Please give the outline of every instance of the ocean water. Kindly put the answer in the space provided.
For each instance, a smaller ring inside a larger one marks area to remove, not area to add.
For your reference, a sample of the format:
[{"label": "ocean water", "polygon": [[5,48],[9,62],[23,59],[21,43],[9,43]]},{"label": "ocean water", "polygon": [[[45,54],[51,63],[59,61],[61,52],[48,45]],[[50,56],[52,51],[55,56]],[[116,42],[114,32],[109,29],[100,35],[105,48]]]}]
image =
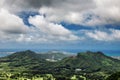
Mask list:
[{"label": "ocean water", "polygon": [[[42,52],[55,51],[62,51],[74,54],[77,54],[79,52],[84,52],[88,50],[78,49],[28,49],[30,50],[37,52]],[[15,52],[27,50],[29,50],[27,49],[0,49],[0,57],[3,57],[11,54]],[[120,56],[120,50],[89,50],[94,52],[99,51],[103,52],[105,55],[110,56]]]}]

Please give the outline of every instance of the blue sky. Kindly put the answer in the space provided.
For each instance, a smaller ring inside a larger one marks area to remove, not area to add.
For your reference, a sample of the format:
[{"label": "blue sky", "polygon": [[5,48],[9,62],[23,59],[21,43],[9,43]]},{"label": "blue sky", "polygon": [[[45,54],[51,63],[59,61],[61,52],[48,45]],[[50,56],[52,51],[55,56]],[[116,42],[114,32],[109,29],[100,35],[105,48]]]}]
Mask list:
[{"label": "blue sky", "polygon": [[1,43],[0,49],[48,49],[53,50],[55,49],[60,50],[64,49],[69,50],[75,49],[73,50],[96,50],[100,51],[109,50],[119,51],[120,49],[120,14],[119,16],[120,10],[120,4],[119,6],[120,1],[118,0],[115,1],[111,0],[99,0],[101,1],[95,0],[84,0],[86,1],[80,0],[66,0],[62,1],[54,0],[48,1],[50,0],[40,0],[36,1],[28,0],[19,0],[13,1],[15,0],[9,0],[7,3],[7,0],[1,0],[0,3],[0,25],[1,23],[0,27],[0,45]]}]

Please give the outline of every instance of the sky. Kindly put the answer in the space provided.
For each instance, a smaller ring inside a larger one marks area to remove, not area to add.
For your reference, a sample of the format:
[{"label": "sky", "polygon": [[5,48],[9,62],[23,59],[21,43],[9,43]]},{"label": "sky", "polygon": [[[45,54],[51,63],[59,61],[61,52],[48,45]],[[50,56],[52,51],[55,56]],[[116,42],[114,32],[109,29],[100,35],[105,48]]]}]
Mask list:
[{"label": "sky", "polygon": [[74,50],[72,49],[89,50],[115,50],[119,51],[120,49],[120,4],[119,6],[120,0],[0,0],[0,49],[57,49],[55,50],[65,49]]}]

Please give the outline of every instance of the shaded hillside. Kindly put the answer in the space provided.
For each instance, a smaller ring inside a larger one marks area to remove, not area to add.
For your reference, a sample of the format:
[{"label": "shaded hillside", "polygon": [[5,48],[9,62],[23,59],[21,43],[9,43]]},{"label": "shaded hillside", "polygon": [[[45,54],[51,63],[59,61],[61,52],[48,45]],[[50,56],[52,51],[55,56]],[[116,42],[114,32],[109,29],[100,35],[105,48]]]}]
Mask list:
[{"label": "shaded hillside", "polygon": [[51,51],[44,53],[36,53],[30,50],[28,50],[24,51],[16,52],[12,54],[5,57],[0,58],[0,60],[9,61],[17,61],[21,60],[25,61],[27,59],[39,60],[43,60],[50,59],[60,60],[71,55],[72,54],[64,54],[63,52],[59,52],[55,51],[57,52]]},{"label": "shaded hillside", "polygon": [[109,76],[106,80],[120,80],[120,72],[116,72],[118,73],[115,73]]},{"label": "shaded hillside", "polygon": [[35,59],[40,60],[39,56],[41,56],[32,51],[28,50],[25,51],[17,52],[13,54],[6,57],[4,58],[7,58],[11,60],[11,61],[15,61],[18,60],[16,61],[27,59]]},{"label": "shaded hillside", "polygon": [[0,61],[2,65],[0,65],[0,66],[4,68],[4,65],[2,64],[7,64],[5,66],[7,67],[5,67],[7,71],[7,69],[12,70],[12,69],[15,70],[20,68],[24,68],[26,70],[31,70],[29,69],[35,67],[33,66],[38,66],[40,69],[41,65],[43,68],[48,62],[45,60],[41,58],[40,59],[40,54],[36,54],[35,52],[29,50],[25,51],[17,52],[13,54],[6,57],[0,58]]},{"label": "shaded hillside", "polygon": [[[37,73],[52,73],[63,74],[63,72],[66,73],[75,73],[75,72],[77,69],[81,71],[79,72],[84,72],[88,73],[95,72],[101,72],[99,71],[106,72],[113,72],[120,71],[120,60],[114,59],[105,55],[101,52],[92,52],[88,51],[84,53],[78,53],[77,56],[73,56],[67,57],[59,61],[55,62],[46,61],[47,58],[51,58],[54,54],[55,57],[55,55],[59,56],[57,55],[63,56],[62,54],[58,53],[39,54],[36,54],[35,52],[29,50],[25,51],[17,52],[13,54],[6,57],[0,58],[0,69],[6,69],[4,70],[10,69],[8,70],[15,69],[13,70],[17,69],[21,69],[21,67],[23,71],[37,71]],[[58,56],[57,58],[59,59]]]},{"label": "shaded hillside", "polygon": [[76,56],[69,57],[64,59],[61,61],[60,61],[58,65],[61,66],[69,65],[70,67],[74,68],[83,69],[81,70],[90,72],[97,71],[116,71],[120,70],[120,61],[116,59],[114,59],[105,55],[101,52],[93,52],[87,51],[89,52],[82,53],[78,53],[78,55]]}]

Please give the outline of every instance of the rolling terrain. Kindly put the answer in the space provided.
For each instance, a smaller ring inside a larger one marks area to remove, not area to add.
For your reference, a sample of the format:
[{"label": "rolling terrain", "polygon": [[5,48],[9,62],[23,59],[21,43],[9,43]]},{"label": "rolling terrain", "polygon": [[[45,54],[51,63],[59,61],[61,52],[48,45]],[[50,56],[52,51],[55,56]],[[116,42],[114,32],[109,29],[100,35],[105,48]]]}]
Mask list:
[{"label": "rolling terrain", "polygon": [[65,77],[69,77],[73,75],[83,75],[90,80],[95,79],[102,80],[113,73],[120,71],[120,60],[116,59],[113,58],[105,55],[101,52],[92,52],[90,51],[79,53],[76,55],[71,55],[60,53],[53,52],[55,53],[51,53],[42,54],[38,54],[32,51],[28,50],[26,51],[17,52],[8,56],[0,58],[0,71],[1,73],[8,72],[13,74],[22,73],[28,73],[30,77],[31,76],[32,76],[40,74],[51,74],[57,77],[64,74]]}]

